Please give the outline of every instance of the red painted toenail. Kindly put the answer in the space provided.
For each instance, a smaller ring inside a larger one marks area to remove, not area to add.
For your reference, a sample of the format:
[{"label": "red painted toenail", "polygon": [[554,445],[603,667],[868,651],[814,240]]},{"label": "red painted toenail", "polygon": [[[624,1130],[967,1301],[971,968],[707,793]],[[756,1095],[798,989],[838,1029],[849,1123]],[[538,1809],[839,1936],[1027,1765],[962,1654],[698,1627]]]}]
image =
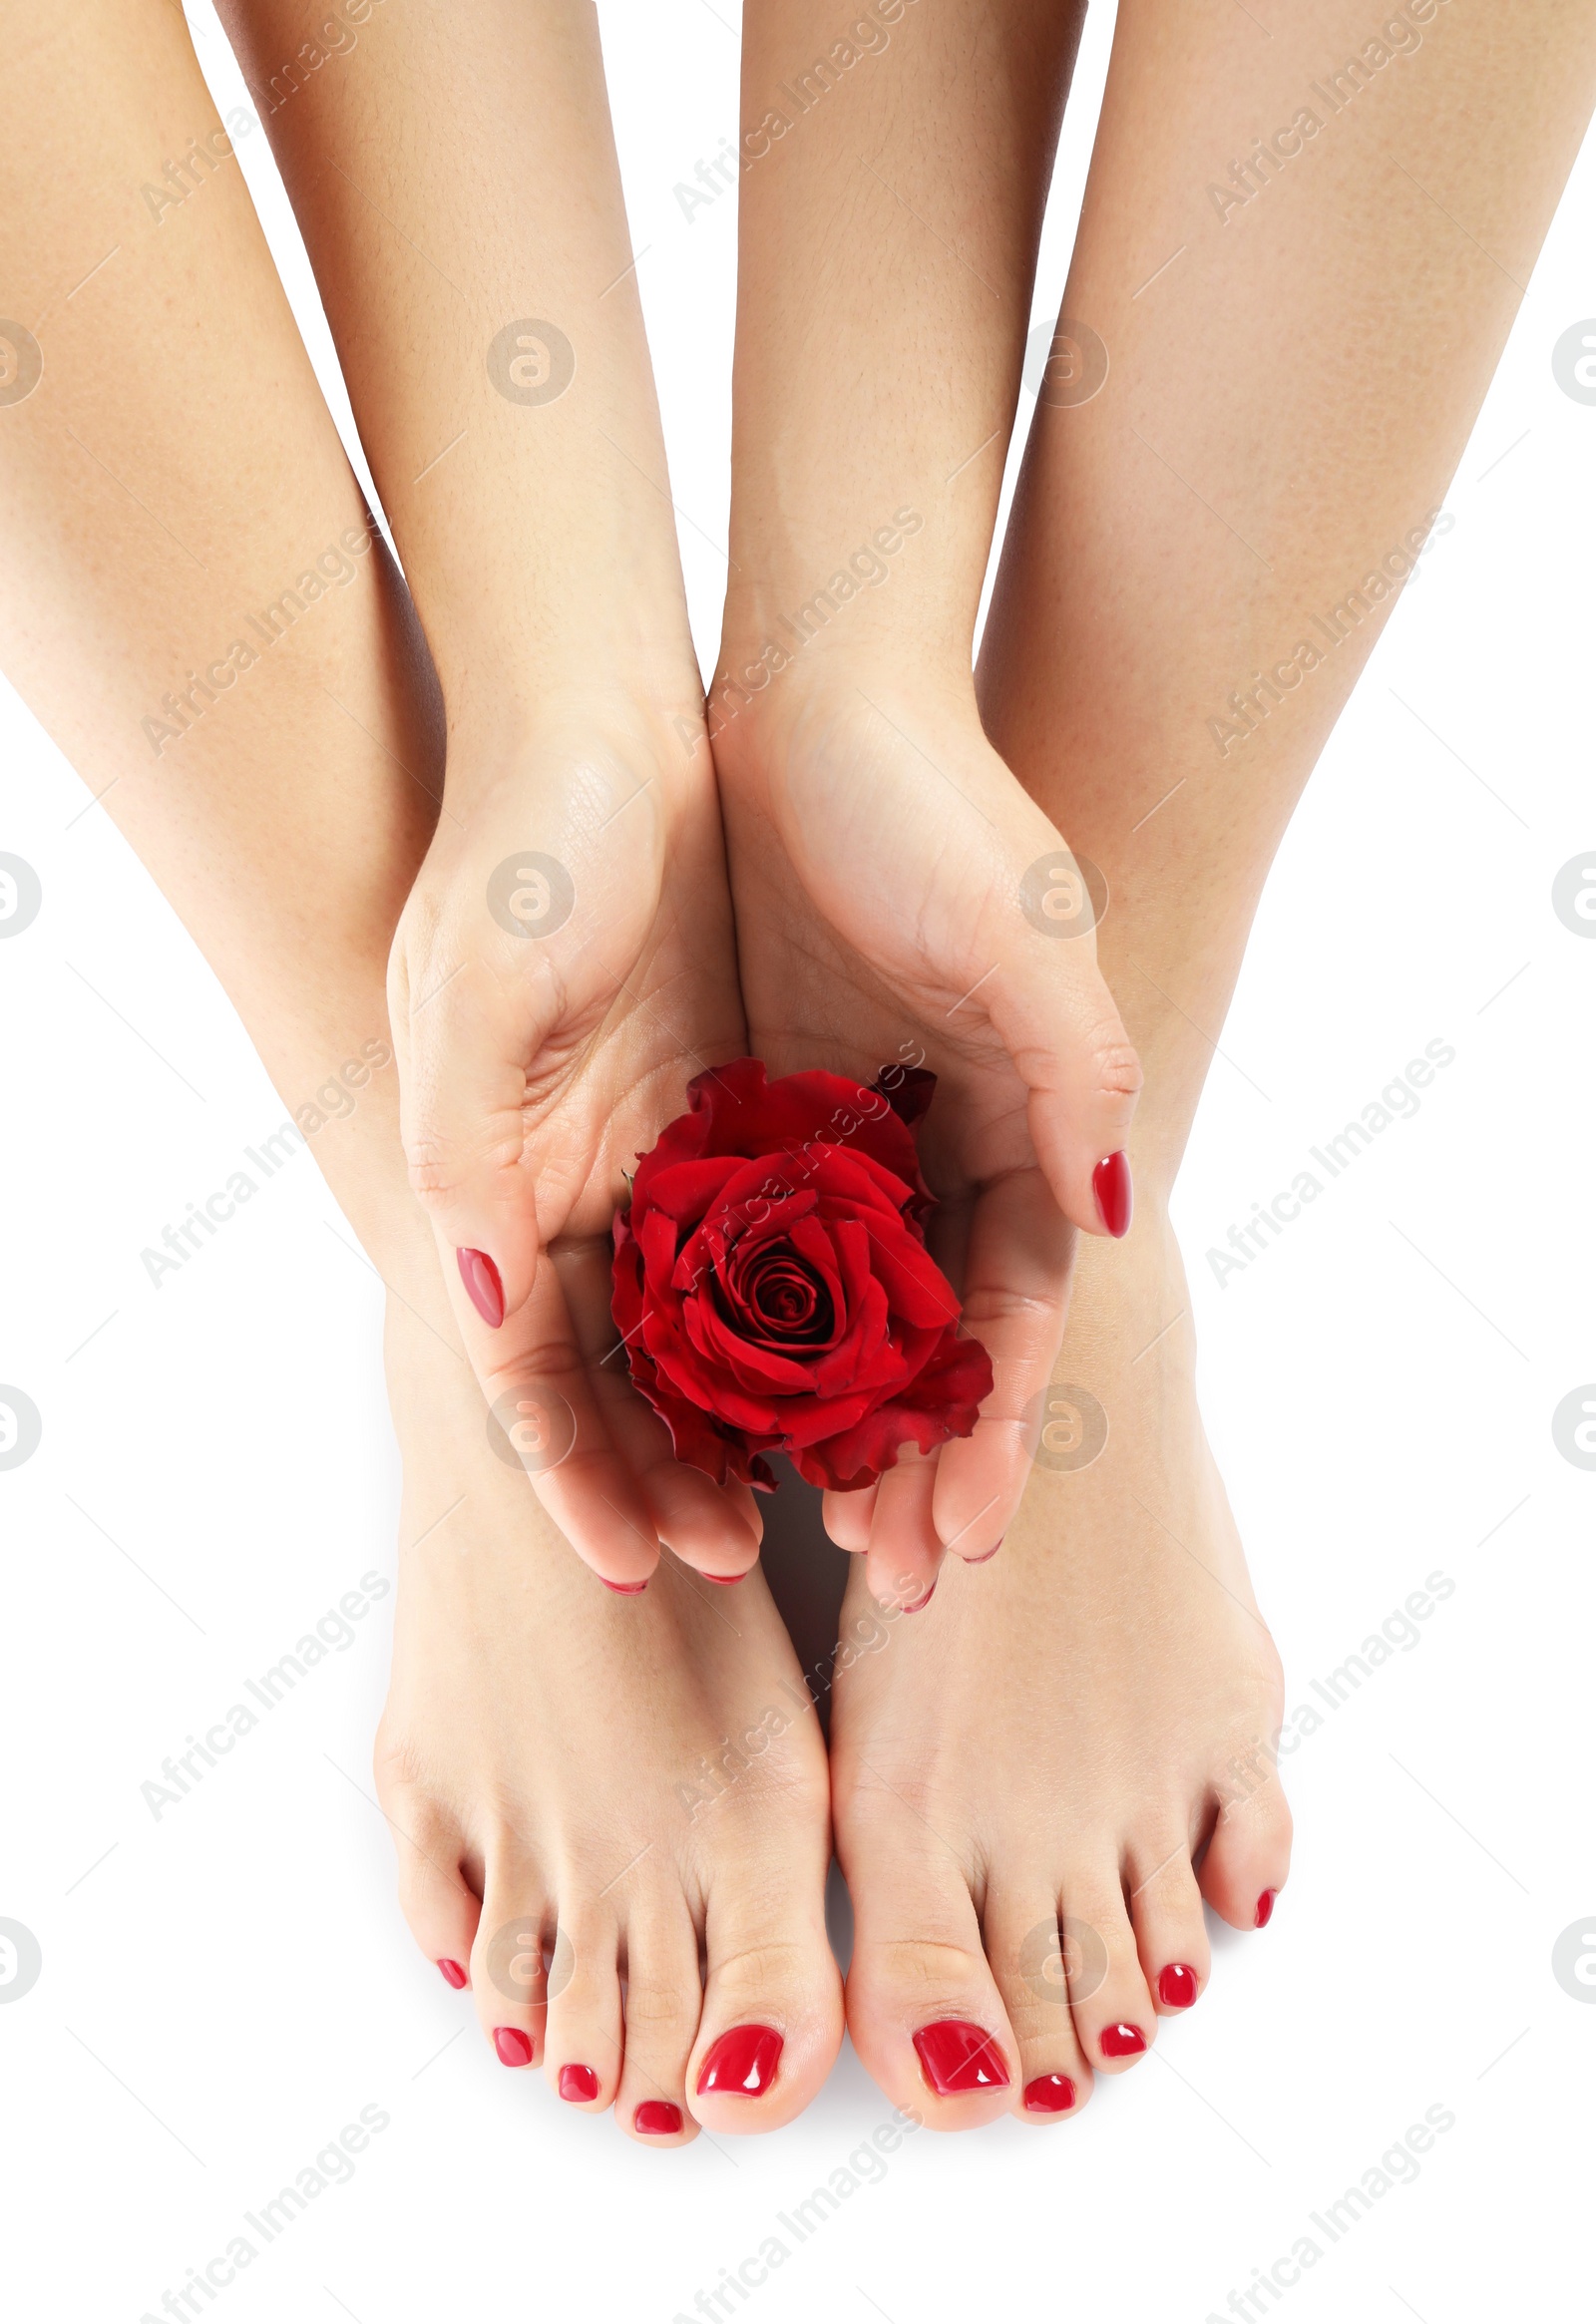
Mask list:
[{"label": "red painted toenail", "polygon": [[1093,1171],[1092,1185],[1102,1223],[1109,1234],[1118,1240],[1127,1233],[1131,1222],[1133,1203],[1132,1180],[1126,1154],[1121,1150],[1101,1160]]},{"label": "red painted toenail", "polygon": [[639,2134],[666,2136],[679,2132],[684,2125],[680,2109],[670,2102],[649,2101],[642,2103],[636,2108],[633,2119],[633,2128]]},{"label": "red painted toenail", "polygon": [[451,1959],[440,1959],[437,1965],[447,1984],[454,1990],[464,1989],[468,1982],[467,1973],[459,1963]]},{"label": "red painted toenail", "polygon": [[1261,1929],[1268,1924],[1272,1916],[1278,1891],[1272,1889],[1267,1889],[1259,1895],[1255,1910],[1255,1928]]},{"label": "red painted toenail", "polygon": [[489,1327],[496,1330],[504,1324],[505,1300],[501,1277],[495,1263],[486,1253],[470,1248],[457,1248],[456,1257],[462,1281],[475,1309]]},{"label": "red painted toenail", "polygon": [[919,2030],[912,2039],[929,2087],[938,2095],[946,2096],[1006,2087],[1010,2081],[1005,2063],[992,2036],[983,2027],[968,2021],[942,2020]]},{"label": "red painted toenail", "polygon": [[1100,2038],[1100,2046],[1104,2057],[1115,2058],[1133,2056],[1143,2053],[1146,2048],[1145,2038],[1137,2027],[1124,2022],[1106,2027]]},{"label": "red painted toenail", "polygon": [[598,2096],[598,2079],[595,2071],[587,2065],[571,2063],[561,2067],[558,2086],[560,2097],[568,2102],[578,2104],[592,2103]]},{"label": "red painted toenail", "polygon": [[532,2062],[534,2047],[532,2039],[519,2029],[500,2027],[494,2030],[493,2040],[497,2055],[504,2065],[511,2068],[527,2067]]},{"label": "red painted toenail", "polygon": [[732,1586],[746,1577],[742,1574],[726,1575],[720,1575],[704,1573],[700,1578],[720,1586]]},{"label": "red painted toenail", "polygon": [[631,1584],[617,1584],[600,1576],[603,1586],[614,1594],[630,1595],[641,1594],[647,1587],[646,1580]]},{"label": "red painted toenail", "polygon": [[1034,2114],[1053,2115],[1069,2111],[1075,2104],[1075,2086],[1069,2078],[1060,2074],[1051,2074],[1034,2079],[1023,2090],[1023,2110]]},{"label": "red painted toenail", "polygon": [[743,2025],[727,2030],[709,2047],[696,2084],[697,2094],[762,2095],[774,2082],[785,2039],[773,2029],[762,2025]]},{"label": "red painted toenail", "polygon": [[1163,1968],[1158,1975],[1157,1988],[1159,1999],[1169,2008],[1183,2010],[1191,2008],[1198,1997],[1198,1982],[1194,1972],[1188,1965],[1172,1964]]}]

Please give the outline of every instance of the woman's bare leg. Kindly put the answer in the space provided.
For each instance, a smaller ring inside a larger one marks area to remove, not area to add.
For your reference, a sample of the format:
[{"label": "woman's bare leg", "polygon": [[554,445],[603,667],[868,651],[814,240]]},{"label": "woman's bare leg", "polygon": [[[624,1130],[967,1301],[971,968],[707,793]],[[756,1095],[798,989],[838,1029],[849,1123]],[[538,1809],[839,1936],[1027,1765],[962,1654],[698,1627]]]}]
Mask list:
[{"label": "woman's bare leg", "polygon": [[1131,1207],[1123,1153],[1140,1074],[1086,937],[1072,946],[1044,942],[1013,904],[1017,890],[1061,860],[1067,839],[1013,781],[981,729],[971,671],[972,639],[992,541],[1048,169],[1082,9],[1050,0],[887,0],[831,42],[808,0],[751,0],[744,17],[739,312],[734,388],[732,575],[710,714],[738,918],[740,970],[755,1046],[780,1071],[822,1062],[864,1080],[917,1047],[939,1078],[921,1146],[941,1209],[935,1232],[998,1376],[973,1435],[897,1465],[874,1491],[827,1497],[827,1523],[839,1544],[863,1551],[877,1596],[928,1596],[944,1552],[980,1559],[999,1542],[1026,1481],[1021,1419],[1057,1353],[1074,1231],[1120,1235]]},{"label": "woman's bare leg", "polygon": [[[695,2115],[721,2129],[761,2128],[795,2113],[828,2069],[841,2033],[837,1981],[821,1918],[827,1840],[825,1763],[786,1637],[758,1575],[720,1593],[669,1559],[645,1598],[610,1598],[571,1553],[489,1437],[425,1221],[406,1186],[383,986],[391,934],[437,817],[443,728],[429,660],[404,586],[378,544],[319,392],[176,10],[92,0],[64,27],[8,6],[0,26],[31,93],[0,158],[0,308],[20,322],[9,346],[43,370],[31,394],[0,404],[0,631],[8,673],[159,879],[226,986],[289,1107],[340,1076],[357,1092],[352,1112],[311,1129],[311,1147],[391,1291],[387,1360],[406,1483],[395,1670],[378,1751],[378,1783],[395,1832],[405,1914],[431,1959],[468,1965],[480,2022],[509,2064],[532,2054],[574,2104],[616,2107],[628,2134],[690,2137]],[[697,2096],[696,2077],[716,2035],[752,2021],[786,2037],[768,2097]],[[219,159],[182,202],[153,215],[138,191],[198,140]],[[546,1989],[537,1947],[558,1937],[560,1973]]]},{"label": "woman's bare leg", "polygon": [[[1202,1900],[1242,1928],[1266,1914],[1287,1869],[1290,1825],[1275,1767],[1281,1680],[1195,1408],[1190,1314],[1167,1199],[1267,867],[1293,805],[1445,490],[1584,128],[1596,78],[1596,34],[1587,12],[1548,0],[1508,20],[1435,0],[1394,19],[1378,63],[1367,14],[1341,0],[1302,31],[1275,9],[1269,39],[1246,11],[1125,0],[1065,311],[1107,350],[1107,379],[1089,400],[1091,339],[1061,340],[1037,420],[979,676],[985,730],[1073,849],[1103,868],[1112,894],[1098,953],[1148,1076],[1131,1143],[1140,1209],[1123,1248],[1082,1239],[1056,1382],[1086,1386],[1111,1423],[1097,1459],[1088,1408],[1061,1394],[1002,1555],[975,1572],[950,1559],[935,1602],[886,1656],[839,1678],[832,1741],[838,1837],[858,1913],[849,2021],[861,2053],[891,2096],[928,2102],[914,2037],[939,2020],[977,2025],[993,2038],[984,2056],[946,2036],[955,2071],[927,2118],[954,2127],[1009,2109],[1039,2123],[1077,2110],[1096,2071],[1123,2071],[1207,1978]],[[812,229],[861,156],[913,205],[895,245],[887,205],[857,264],[895,325],[870,352],[832,340],[828,380],[868,375],[927,430],[948,410],[947,354],[975,292],[965,260],[998,286],[1006,363],[994,366],[988,427],[1007,423],[1024,309],[977,237],[993,141],[972,138],[957,78],[916,82],[910,31],[878,67],[879,106],[834,91],[786,148],[790,301],[821,295],[827,252]],[[934,617],[897,623],[898,573],[777,685],[871,691],[898,684],[916,740],[946,770],[931,733],[960,676]],[[914,454],[806,376],[802,398],[838,464]],[[1321,127],[1273,171],[1246,158],[1311,106]],[[1341,603],[1346,637],[1331,645],[1312,620]],[[918,326],[900,309],[920,284]]]},{"label": "woman's bare leg", "polygon": [[742,1574],[758,1554],[754,1496],[674,1460],[667,1430],[630,1388],[609,1313],[612,1217],[636,1157],[682,1107],[688,1077],[744,1050],[719,824],[647,349],[608,118],[596,9],[562,0],[479,0],[467,11],[397,5],[374,12],[345,54],[294,79],[280,67],[316,29],[301,0],[224,0],[224,12],[306,237],[366,451],[439,675],[447,718],[445,808],[401,921],[389,982],[411,1179],[435,1230],[461,1336],[491,1401],[531,1398],[560,1413],[575,1439],[566,1459],[533,1467],[532,1484],[575,1546],[614,1585],[644,1584],[663,1544],[716,1578]]}]

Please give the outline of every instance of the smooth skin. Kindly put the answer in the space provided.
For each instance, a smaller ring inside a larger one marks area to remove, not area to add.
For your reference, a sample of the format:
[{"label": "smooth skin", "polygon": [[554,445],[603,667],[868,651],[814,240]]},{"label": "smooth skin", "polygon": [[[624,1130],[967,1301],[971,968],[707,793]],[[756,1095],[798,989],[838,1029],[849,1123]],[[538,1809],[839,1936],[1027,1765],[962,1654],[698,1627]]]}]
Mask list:
[{"label": "smooth skin", "polygon": [[[682,1107],[684,1078],[733,1054],[740,1017],[713,786],[676,558],[669,491],[604,96],[596,12],[562,0],[488,0],[468,14],[398,10],[341,63],[266,119],[321,286],[357,418],[442,682],[448,714],[445,814],[403,918],[390,978],[410,1171],[450,1266],[457,1249],[485,1255],[503,1292],[504,1322],[492,1330],[460,1288],[456,1319],[491,1402],[535,1407],[534,1482],[555,1519],[608,1580],[632,1586],[650,1573],[661,1541],[705,1572],[742,1572],[754,1556],[760,1523],[746,1487],[716,1488],[670,1457],[663,1427],[622,1387],[607,1303],[609,1226],[633,1158]],[[1122,1144],[1138,1073],[1088,948],[1042,953],[1007,931],[1031,960],[999,984],[1000,1044],[1023,1057],[1035,1133],[1065,1213],[1102,1232],[1091,1171]],[[560,868],[576,900],[567,918],[526,942],[502,931],[486,901],[495,872],[519,850]],[[973,980],[974,930],[950,920],[882,959],[901,991],[926,982],[947,1008]],[[308,26],[301,0],[225,0],[227,23],[258,89]],[[1059,844],[1044,818],[1006,784],[985,817],[1004,868],[1018,871]],[[517,318],[554,325],[525,333],[530,393],[576,369],[562,393],[528,406],[496,390],[488,351]],[[924,887],[924,834],[910,818],[887,842],[886,876],[905,894]],[[549,1405],[575,1449],[548,1465]],[[457,167],[466,152],[495,157],[491,175]],[[562,671],[560,691],[528,679],[535,667]]]},{"label": "smooth skin", "polygon": [[[379,544],[294,325],[236,166],[223,161],[157,220],[137,190],[218,126],[179,12],[126,0],[87,0],[68,27],[7,6],[0,29],[31,95],[0,155],[0,312],[28,320],[45,365],[34,392],[0,408],[0,649],[23,696],[158,880],[226,989],[290,1111],[388,1032],[385,972],[395,931],[439,818],[445,719],[416,607]],[[757,1571],[725,1590],[668,1556],[640,1598],[606,1594],[494,1443],[429,1223],[407,1183],[393,1063],[358,1084],[354,1110],[313,1133],[311,1149],[389,1294],[386,1367],[404,1474],[394,1668],[376,1749],[376,1787],[397,1844],[402,1907],[427,1958],[468,1972],[490,2072],[524,2051],[557,2091],[566,2066],[588,2067],[594,2095],[570,2097],[650,2145],[782,2124],[820,2088],[842,2040],[841,1990],[822,1915],[830,1843],[824,1746],[784,1628]],[[696,2089],[718,2037],[750,2024],[782,2036],[778,2072],[759,2096]],[[688,1014],[709,991],[734,1049],[743,1030],[719,983],[695,967],[656,1002]],[[318,570],[323,584],[271,645],[248,619]],[[255,637],[255,659],[223,676],[230,641]],[[678,1083],[689,1071],[679,1030],[668,1045]],[[177,730],[156,750],[144,720]],[[519,680],[552,666],[540,647]],[[536,535],[518,553],[539,571]]]},{"label": "smooth skin", "polygon": [[[1069,306],[1115,346],[1109,384],[1092,404],[1042,413],[981,680],[987,727],[1045,815],[1111,876],[1102,958],[1127,996],[1140,969],[1156,992],[1125,1009],[1153,1073],[1134,1146],[1142,1208],[1127,1244],[1085,1243],[1058,1377],[1090,1382],[1113,1418],[1108,1449],[1086,1470],[1037,1473],[1001,1557],[975,1572],[950,1561],[935,1603],[836,1681],[837,1834],[859,1915],[849,2003],[856,2042],[884,2087],[950,2129],[1010,2109],[1040,2123],[1077,2110],[1118,2026],[1152,2039],[1168,1970],[1206,1977],[1200,1899],[1249,1927],[1285,1875],[1290,1826],[1272,1763],[1279,1682],[1197,1420],[1184,1293],[1161,1214],[1270,851],[1379,620],[1251,734],[1241,803],[1208,780],[1213,695],[1296,640],[1299,589],[1366,570],[1443,490],[1515,303],[1491,270],[1524,278],[1590,108],[1591,34],[1570,9],[1541,6],[1529,40],[1448,19],[1332,127],[1361,132],[1378,101],[1406,170],[1431,192],[1382,204],[1370,145],[1334,165],[1327,215],[1295,194],[1340,148],[1318,149],[1224,225],[1269,228],[1163,309],[1135,295],[1199,211],[1216,141],[1228,157],[1363,26],[1338,9],[1318,51],[1257,67],[1220,26],[1125,7]],[[157,763],[139,722],[229,641],[233,609],[264,605],[365,518],[237,180],[219,173],[140,240],[134,187],[215,122],[176,16],[95,0],[77,43],[14,12],[6,33],[38,99],[3,158],[2,305],[36,318],[46,378],[0,418],[9,526],[0,561],[5,655],[26,696],[159,876],[232,994],[289,1105],[382,1027],[383,962],[436,815],[445,722],[414,610],[380,550],[359,553],[287,636],[192,711]],[[674,1559],[639,1602],[604,1599],[486,1443],[479,1386],[401,1165],[391,1087],[379,1073],[353,1117],[318,1134],[317,1155],[395,1297],[389,1358],[407,1489],[395,1679],[378,1761],[412,1925],[430,1957],[466,1965],[487,2039],[516,2034],[553,2079],[584,2063],[632,2135],[643,2106],[733,2129],[785,2121],[820,2084],[840,2036],[837,1986],[818,1907],[826,1849],[824,1768],[807,1715],[714,1784],[723,1736],[750,1737],[797,1672],[758,1575],[723,1599]],[[889,353],[884,401],[933,408],[929,347],[888,328],[930,293],[882,235],[867,299]],[[1293,582],[1238,582],[1153,431],[1159,397],[1209,461],[1199,488]],[[929,2094],[914,2037],[951,2020],[983,2030],[1007,2079],[977,2093]],[[907,191],[924,218],[994,166],[959,146],[968,40],[923,93],[944,103],[936,183]],[[780,2075],[760,2099],[696,2093],[713,2041],[760,2023],[784,2035]],[[953,666],[934,620],[885,655],[917,716],[935,717]],[[551,1967],[511,1999],[496,1981],[497,1938],[529,1922]],[[1213,415],[1184,391],[1285,297]],[[722,764],[739,897],[790,876],[738,850],[732,793],[747,771]],[[1324,368],[1326,346],[1363,349],[1358,398]],[[848,433],[811,384],[812,421],[838,460]],[[824,966],[834,939],[800,921],[792,941]],[[1023,2094],[1068,2082],[1070,2107],[1040,2115]],[[1026,298],[1018,291],[1005,359],[1010,404]],[[842,673],[846,633],[797,667]],[[739,447],[763,422],[739,384]],[[1299,531],[1304,473],[1322,496]]]},{"label": "smooth skin", "polygon": [[[631,1388],[609,1312],[610,1226],[636,1158],[683,1107],[689,1078],[743,1050],[716,798],[679,567],[663,448],[609,124],[595,10],[554,0],[487,0],[465,12],[395,6],[289,95],[281,65],[316,27],[302,0],[226,0],[222,10],[304,232],[366,452],[441,684],[446,723],[443,810],[398,927],[388,981],[410,1181],[432,1222],[460,1336],[548,1513],[602,1577],[631,1590],[653,1573],[663,1544],[703,1572],[741,1575],[758,1555],[755,1496],[674,1460],[666,1429]],[[485,1259],[504,1304],[496,1326],[469,1293]]]},{"label": "smooth skin", "polygon": [[[971,673],[973,637],[1017,390],[1019,354],[1045,190],[1081,13],[1050,0],[908,0],[882,44],[843,71],[811,69],[824,44],[804,0],[756,0],[745,12],[730,590],[708,717],[720,777],[738,927],[739,968],[755,1044],[776,1072],[821,1063],[867,1080],[895,1056],[922,1052],[940,1082],[921,1146],[940,1211],[937,1243],[998,1375],[973,1438],[900,1462],[866,1506],[827,1505],[834,1539],[867,1552],[870,1584],[882,1600],[930,1590],[945,1550],[980,1560],[1002,1539],[1023,1489],[1039,1396],[1060,1341],[1074,1232],[1107,1233],[1093,1177],[1127,1143],[1142,1073],[1085,929],[1074,942],[1050,941],[1038,909],[1072,871],[1066,832],[1021,789],[982,731]],[[799,113],[792,92],[822,91]]]},{"label": "smooth skin", "polygon": [[[1370,16],[1348,0],[1314,13],[1121,0],[1106,97],[1061,320],[1089,325],[1111,357],[1099,392],[1073,403],[1082,336],[1060,333],[1029,445],[973,696],[967,666],[975,581],[938,595],[986,552],[957,548],[997,493],[964,458],[1011,416],[1028,309],[1033,231],[1072,40],[1052,9],[971,4],[905,11],[886,53],[861,59],[743,178],[734,549],[754,605],[800,602],[875,509],[918,508],[926,530],[723,733],[712,702],[745,995],[755,1046],[779,1065],[893,1043],[917,1022],[813,886],[808,851],[838,845],[823,894],[868,893],[881,920],[898,910],[878,829],[909,816],[960,833],[958,777],[1000,766],[1108,885],[1096,953],[1147,1078],[1130,1139],[1138,1212],[1123,1246],[1081,1237],[1063,1350],[1051,1358],[1066,1251],[1016,1229],[1028,1299],[970,1233],[966,1309],[999,1351],[998,1388],[973,1441],[827,1508],[830,1530],[857,1558],[844,1618],[868,1608],[915,1544],[937,1598],[836,1680],[832,1735],[833,1817],[856,1912],[849,2030],[884,2091],[949,2130],[1010,2112],[1036,2126],[1072,2119],[1101,2073],[1126,2073],[1208,1977],[1203,1904],[1240,1929],[1267,1921],[1288,1872],[1291,1828],[1276,1761],[1282,1681],[1197,1411],[1192,1314],[1167,1204],[1271,857],[1458,460],[1596,98],[1596,22],[1571,0],[1544,0],[1507,18],[1434,0],[1294,156],[1218,204],[1208,190],[1370,41]],[[1088,1391],[1108,1417],[1107,1446],[1085,1466],[1078,1401],[1048,1396],[1036,1464],[998,1557],[977,1565],[975,1519],[1036,1379]],[[751,0],[745,14],[745,126],[816,54],[812,20],[796,0]],[[965,1049],[946,1032],[927,1045],[944,1078],[927,1153],[956,1210],[990,1199],[959,1145],[971,1125]],[[1305,622],[1384,568],[1388,581],[1317,668],[1255,691],[1249,723],[1226,705],[1315,633]],[[1002,2065],[978,2088],[931,2090],[914,2038],[936,2024],[975,2026]],[[967,846],[955,837],[908,902],[909,927],[968,912]],[[723,666],[745,667],[764,618],[732,600]],[[828,363],[793,360],[824,315]]]}]

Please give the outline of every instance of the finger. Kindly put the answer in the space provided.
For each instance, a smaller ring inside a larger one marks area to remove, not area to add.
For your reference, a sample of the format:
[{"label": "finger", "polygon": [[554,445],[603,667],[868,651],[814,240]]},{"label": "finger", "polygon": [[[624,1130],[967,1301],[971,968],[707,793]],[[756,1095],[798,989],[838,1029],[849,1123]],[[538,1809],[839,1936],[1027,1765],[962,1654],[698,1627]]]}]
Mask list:
[{"label": "finger", "polygon": [[867,1555],[866,1582],[879,1604],[900,1606],[905,1613],[922,1611],[934,1592],[943,1552],[932,1519],[937,1457],[906,1446],[894,1468],[885,1473],[877,1488]]},{"label": "finger", "polygon": [[669,1430],[632,1383],[610,1309],[613,1249],[607,1237],[557,1243],[551,1253],[598,1409],[610,1440],[635,1477],[655,1533],[679,1558],[717,1581],[736,1581],[757,1561],[763,1529],[752,1490],[732,1480],[723,1487],[702,1471],[676,1459]]},{"label": "finger", "polygon": [[1035,1436],[1033,1423],[1063,1336],[1074,1234],[1039,1169],[1026,1169],[999,1180],[982,1193],[974,1207],[963,1270],[964,1325],[986,1347],[994,1365],[995,1389],[983,1405],[973,1435],[944,1445],[937,1465],[933,1515],[936,1535],[949,1552],[977,1564],[998,1547],[1019,1505],[1029,1474]]},{"label": "finger", "polygon": [[525,1135],[526,1061],[542,1044],[542,1011],[536,1006],[538,985],[551,976],[546,959],[518,964],[519,977],[502,979],[469,946],[438,931],[428,944],[406,943],[403,928],[390,967],[389,996],[400,1060],[401,1128],[410,1182],[438,1236],[454,1305],[494,1332],[519,1313],[533,1289],[539,1253],[537,1186]]},{"label": "finger", "polygon": [[822,1514],[825,1531],[836,1546],[850,1553],[863,1553],[868,1549],[872,1519],[878,1487],[871,1486],[855,1492],[828,1491],[823,1495]]},{"label": "finger", "polygon": [[537,1269],[533,1293],[516,1317],[494,1333],[468,1318],[462,1335],[489,1405],[489,1435],[501,1457],[525,1469],[546,1511],[585,1560],[612,1588],[635,1591],[642,1587],[658,1561],[659,1542],[646,1497],[630,1465],[615,1446],[597,1399],[553,1258],[546,1254]]},{"label": "finger", "polygon": [[1141,1066],[1110,992],[1096,966],[1094,927],[1102,896],[1100,882],[1061,845],[1021,865],[1011,846],[1011,893],[993,897],[982,932],[995,966],[978,998],[1029,1089],[1028,1122],[1033,1144],[1058,1206],[1072,1225],[1091,1234],[1122,1237],[1131,1225],[1132,1189],[1126,1146],[1142,1080]]}]

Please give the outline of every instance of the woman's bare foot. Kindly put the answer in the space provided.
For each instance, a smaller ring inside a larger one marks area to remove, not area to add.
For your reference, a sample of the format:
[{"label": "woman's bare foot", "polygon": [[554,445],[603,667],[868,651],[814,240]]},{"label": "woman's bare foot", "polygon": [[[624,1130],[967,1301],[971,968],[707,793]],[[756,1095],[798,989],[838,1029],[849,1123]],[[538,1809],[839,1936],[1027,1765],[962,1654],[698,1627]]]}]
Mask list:
[{"label": "woman's bare foot", "polygon": [[506,2066],[540,2065],[559,2096],[592,2113],[613,2106],[622,2130],[649,2143],[685,2143],[702,2124],[718,2131],[766,2130],[794,2118],[824,2082],[842,2040],[842,1986],[823,1922],[829,1835],[825,1748],[787,1636],[758,1571],[718,1588],[667,1555],[640,1594],[616,1594],[577,1559],[539,1507],[515,1454],[491,1438],[480,1390],[463,1356],[402,1301],[390,1304],[388,1369],[406,1479],[393,1677],[376,1752],[378,1789],[398,1847],[401,1903],[416,1939],[452,1985],[469,1979],[482,2031]]},{"label": "woman's bare foot", "polygon": [[[1193,1327],[1179,1255],[1161,1208],[1146,1199],[1127,1245],[1082,1243],[1071,1310],[1027,1494],[999,1556],[977,1569],[949,1558],[933,1605],[895,1624],[889,1648],[838,1673],[832,1731],[834,1817],[857,1920],[847,2011],[854,2043],[884,2092],[942,2129],[972,2127],[1006,2111],[1040,2124],[1079,2110],[1097,2072],[1120,2073],[1153,2041],[1157,2018],[1192,2006],[1209,1976],[1203,1900],[1236,1928],[1262,1927],[1287,1873],[1292,1829],[1272,1750],[1281,1718],[1280,1663],[1254,1600],[1226,1496],[1205,1441],[1195,1399]],[[860,1610],[867,1584],[862,1559],[851,1577],[848,1614]]]}]

